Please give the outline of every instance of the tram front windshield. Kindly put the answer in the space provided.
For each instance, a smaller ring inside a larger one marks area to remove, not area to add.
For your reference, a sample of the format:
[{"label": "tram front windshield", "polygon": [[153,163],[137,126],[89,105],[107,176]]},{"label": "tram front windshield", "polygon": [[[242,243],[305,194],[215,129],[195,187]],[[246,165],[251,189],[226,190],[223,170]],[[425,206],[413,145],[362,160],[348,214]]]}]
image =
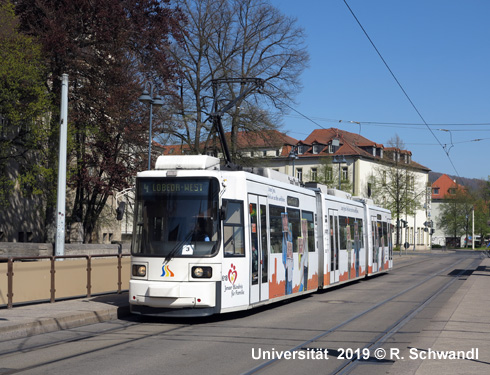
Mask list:
[{"label": "tram front windshield", "polygon": [[132,251],[133,255],[172,257],[188,257],[211,256],[215,254],[218,248],[218,207],[219,185],[217,180],[213,178],[138,178],[137,183],[137,193],[135,205],[135,232],[133,236]]}]

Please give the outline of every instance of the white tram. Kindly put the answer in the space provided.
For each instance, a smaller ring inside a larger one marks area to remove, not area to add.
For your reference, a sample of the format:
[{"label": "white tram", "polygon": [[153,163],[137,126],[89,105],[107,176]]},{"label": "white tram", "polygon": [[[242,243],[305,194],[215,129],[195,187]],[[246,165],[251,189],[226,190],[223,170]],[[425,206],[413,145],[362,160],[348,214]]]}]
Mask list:
[{"label": "white tram", "polygon": [[220,170],[219,159],[207,156],[159,156],[155,170],[142,172],[137,175],[134,230],[132,246],[132,272],[129,291],[131,312],[136,314],[170,316],[202,316],[247,309],[347,282],[392,269],[391,215],[389,211],[372,205],[368,200],[352,198],[348,194],[316,184],[306,187],[299,186],[298,181],[281,173],[262,168],[238,171]]}]

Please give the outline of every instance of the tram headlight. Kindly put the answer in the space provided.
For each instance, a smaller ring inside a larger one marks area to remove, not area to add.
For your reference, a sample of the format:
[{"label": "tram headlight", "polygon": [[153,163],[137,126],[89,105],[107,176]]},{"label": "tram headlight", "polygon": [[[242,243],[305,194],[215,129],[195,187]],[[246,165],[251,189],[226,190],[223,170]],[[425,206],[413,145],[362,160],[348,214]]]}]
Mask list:
[{"label": "tram headlight", "polygon": [[212,267],[204,266],[196,266],[192,267],[192,277],[195,278],[211,278],[212,276]]},{"label": "tram headlight", "polygon": [[132,267],[132,275],[136,277],[145,277],[146,275],[146,265],[142,265],[134,264]]}]

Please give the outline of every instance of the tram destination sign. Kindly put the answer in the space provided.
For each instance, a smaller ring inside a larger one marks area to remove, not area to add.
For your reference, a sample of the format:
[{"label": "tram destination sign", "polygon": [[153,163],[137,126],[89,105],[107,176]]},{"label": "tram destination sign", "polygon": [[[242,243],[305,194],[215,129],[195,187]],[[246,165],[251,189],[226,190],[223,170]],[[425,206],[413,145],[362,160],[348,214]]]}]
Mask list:
[{"label": "tram destination sign", "polygon": [[141,179],[139,182],[139,189],[138,189],[140,197],[159,196],[165,196],[175,194],[180,194],[188,196],[207,196],[209,191],[210,180],[184,179],[159,179],[153,180]]}]

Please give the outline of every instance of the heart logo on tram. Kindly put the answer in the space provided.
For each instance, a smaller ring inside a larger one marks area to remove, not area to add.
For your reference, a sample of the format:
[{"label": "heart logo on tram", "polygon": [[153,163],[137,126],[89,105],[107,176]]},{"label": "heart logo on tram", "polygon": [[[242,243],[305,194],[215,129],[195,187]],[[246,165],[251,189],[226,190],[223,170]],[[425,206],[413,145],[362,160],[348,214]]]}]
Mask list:
[{"label": "heart logo on tram", "polygon": [[228,273],[228,280],[233,284],[234,284],[237,278],[237,274],[236,267],[232,264],[231,263],[231,267]]}]

